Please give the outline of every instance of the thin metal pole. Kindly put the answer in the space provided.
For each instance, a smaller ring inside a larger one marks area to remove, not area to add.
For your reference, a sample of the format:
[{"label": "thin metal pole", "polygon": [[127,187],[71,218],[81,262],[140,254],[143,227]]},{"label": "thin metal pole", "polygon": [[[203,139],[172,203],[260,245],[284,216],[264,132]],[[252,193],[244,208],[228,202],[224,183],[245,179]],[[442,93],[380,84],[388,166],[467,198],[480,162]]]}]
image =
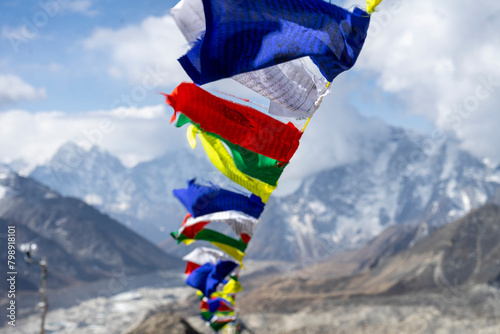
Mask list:
[{"label": "thin metal pole", "polygon": [[46,292],[47,269],[47,263],[45,255],[40,263],[39,263],[42,270],[42,274],[41,278],[42,282],[40,292],[41,292],[42,300],[42,313],[40,334],[45,334],[44,328],[45,326],[45,320],[48,307]]}]

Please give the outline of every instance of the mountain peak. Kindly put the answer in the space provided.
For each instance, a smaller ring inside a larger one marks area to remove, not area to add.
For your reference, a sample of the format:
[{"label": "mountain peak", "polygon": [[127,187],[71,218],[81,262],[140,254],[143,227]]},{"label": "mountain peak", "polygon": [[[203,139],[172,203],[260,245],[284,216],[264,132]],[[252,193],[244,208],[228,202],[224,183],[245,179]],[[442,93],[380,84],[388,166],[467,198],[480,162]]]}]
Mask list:
[{"label": "mountain peak", "polygon": [[0,166],[0,200],[3,198],[10,198],[18,196],[22,194],[33,197],[37,197],[54,198],[61,196],[46,186],[34,181],[34,180],[20,176],[15,172],[9,169],[9,167],[4,165]]},{"label": "mountain peak", "polygon": [[80,169],[91,169],[99,165],[103,164],[116,171],[121,171],[125,168],[120,161],[120,160],[97,146],[93,146],[88,149],[80,146],[72,142],[67,142],[60,147],[51,159],[49,164],[53,170],[57,170],[58,172],[67,173]]}]

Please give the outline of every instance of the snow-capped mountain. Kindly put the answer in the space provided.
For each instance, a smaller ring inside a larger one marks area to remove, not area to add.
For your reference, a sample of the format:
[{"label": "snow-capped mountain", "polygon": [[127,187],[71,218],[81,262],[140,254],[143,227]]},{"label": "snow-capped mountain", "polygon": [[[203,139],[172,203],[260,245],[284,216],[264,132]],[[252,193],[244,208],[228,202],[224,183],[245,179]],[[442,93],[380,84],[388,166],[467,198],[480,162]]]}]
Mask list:
[{"label": "snow-capped mountain", "polygon": [[[459,148],[459,143],[452,140],[436,140],[398,128],[389,128],[389,135],[385,138],[367,143],[370,153],[349,164],[339,166],[308,176],[299,189],[286,197],[271,197],[248,250],[249,257],[259,259],[276,259],[297,261],[321,258],[336,251],[361,245],[377,235],[388,226],[413,222],[426,222],[430,228],[444,224],[487,202],[496,193],[500,183],[500,167],[495,168]],[[48,165],[36,168],[31,176],[64,194],[81,198],[126,224],[155,243],[169,237],[168,233],[178,228],[185,211],[172,194],[172,190],[184,186],[187,179],[213,174],[214,169],[208,161],[184,149],[127,169],[115,158],[97,148],[84,152],[71,143],[61,148]]]},{"label": "snow-capped mountain", "polygon": [[[267,209],[260,222],[257,234],[249,247],[249,255],[254,258],[269,258],[268,254],[281,254],[282,259],[292,260],[315,261],[339,250],[358,246],[381,233],[387,226],[398,224],[425,222],[432,228],[445,224],[482,205],[495,195],[500,183],[500,168],[495,169],[459,148],[458,143],[451,140],[440,142],[430,142],[429,138],[394,127],[388,140],[379,143],[371,159],[365,159],[318,173],[309,177],[295,193],[286,197],[276,199],[271,211]],[[269,235],[276,224],[280,232]],[[275,246],[275,250],[260,251]]]}]

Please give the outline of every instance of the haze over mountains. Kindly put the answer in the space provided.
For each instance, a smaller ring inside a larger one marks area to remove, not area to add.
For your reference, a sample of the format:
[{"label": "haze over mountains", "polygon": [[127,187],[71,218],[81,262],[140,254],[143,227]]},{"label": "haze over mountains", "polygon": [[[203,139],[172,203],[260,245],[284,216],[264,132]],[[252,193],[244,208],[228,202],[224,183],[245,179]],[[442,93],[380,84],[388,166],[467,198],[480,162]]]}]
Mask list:
[{"label": "haze over mountains", "polygon": [[[431,230],[446,223],[487,202],[496,192],[500,184],[500,167],[492,166],[460,149],[458,143],[452,140],[438,141],[398,128],[388,128],[389,135],[368,145],[370,151],[357,161],[307,176],[297,191],[284,197],[271,197],[248,251],[249,258],[294,261],[302,261],[362,245],[389,226],[417,222],[426,222]],[[217,174],[210,163],[186,150],[171,153],[131,168],[124,167],[117,158],[95,147],[86,152],[69,142],[62,147],[48,163],[35,169],[30,175],[64,195],[77,197],[95,206],[155,243],[169,238],[168,233],[178,228],[185,211],[172,194],[173,189],[185,186],[185,179]]]}]

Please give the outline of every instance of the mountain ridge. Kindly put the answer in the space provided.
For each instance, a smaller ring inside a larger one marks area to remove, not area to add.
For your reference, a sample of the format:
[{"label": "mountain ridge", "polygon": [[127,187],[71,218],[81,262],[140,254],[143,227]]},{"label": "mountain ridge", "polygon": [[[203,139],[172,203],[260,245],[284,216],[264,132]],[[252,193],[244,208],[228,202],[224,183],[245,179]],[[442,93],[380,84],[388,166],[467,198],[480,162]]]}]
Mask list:
[{"label": "mountain ridge", "polygon": [[[312,259],[361,246],[382,232],[387,226],[426,222],[430,228],[438,227],[483,204],[495,196],[500,186],[500,166],[495,168],[459,148],[459,143],[453,140],[432,140],[426,136],[399,128],[388,127],[388,135],[375,141],[368,138],[363,139],[369,152],[361,155],[357,161],[326,169],[308,176],[296,191],[284,197],[271,197],[261,218],[254,237],[248,248],[247,257],[253,259],[293,261],[308,263]],[[168,233],[177,229],[185,213],[184,207],[172,196],[172,189],[184,187],[186,180],[198,176],[218,177],[224,186],[223,178],[208,161],[186,150],[170,153],[131,168],[120,167],[99,169],[96,161],[107,155],[95,148],[92,154],[65,172],[65,177],[78,186],[67,187],[47,175],[58,169],[50,164],[39,167],[30,175],[64,194],[84,199],[155,243],[165,242],[167,250],[173,250]],[[104,175],[110,175],[106,182],[100,182]],[[111,161],[103,166],[115,166]]]}]

